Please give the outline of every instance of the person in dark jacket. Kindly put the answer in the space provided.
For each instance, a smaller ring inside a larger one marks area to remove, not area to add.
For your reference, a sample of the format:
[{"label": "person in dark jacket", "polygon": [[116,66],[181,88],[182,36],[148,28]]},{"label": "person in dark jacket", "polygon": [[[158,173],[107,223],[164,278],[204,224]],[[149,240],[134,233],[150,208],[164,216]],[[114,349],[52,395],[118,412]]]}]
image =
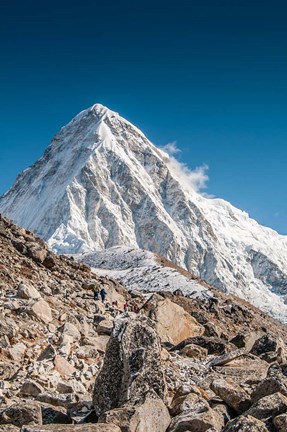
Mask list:
[{"label": "person in dark jacket", "polygon": [[101,288],[100,292],[100,296],[103,304],[104,303],[105,303],[106,296],[106,292],[104,288]]}]

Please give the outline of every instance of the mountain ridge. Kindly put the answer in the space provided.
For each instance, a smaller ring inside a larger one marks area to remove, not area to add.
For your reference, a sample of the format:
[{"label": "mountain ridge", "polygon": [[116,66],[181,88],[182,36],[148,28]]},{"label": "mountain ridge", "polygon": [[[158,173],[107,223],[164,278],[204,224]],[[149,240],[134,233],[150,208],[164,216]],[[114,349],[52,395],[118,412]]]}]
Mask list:
[{"label": "mountain ridge", "polygon": [[202,196],[191,186],[188,177],[178,162],[162,150],[153,145],[140,130],[114,112],[98,103],[80,113],[56,134],[42,158],[20,175],[14,185],[0,200],[0,211],[21,225],[34,231],[59,253],[78,253],[109,249],[119,245],[148,250],[163,256],[188,270],[217,288],[243,297],[283,321],[287,311],[286,301],[287,285],[287,237],[280,235],[270,228],[262,227],[245,213],[224,200]]}]

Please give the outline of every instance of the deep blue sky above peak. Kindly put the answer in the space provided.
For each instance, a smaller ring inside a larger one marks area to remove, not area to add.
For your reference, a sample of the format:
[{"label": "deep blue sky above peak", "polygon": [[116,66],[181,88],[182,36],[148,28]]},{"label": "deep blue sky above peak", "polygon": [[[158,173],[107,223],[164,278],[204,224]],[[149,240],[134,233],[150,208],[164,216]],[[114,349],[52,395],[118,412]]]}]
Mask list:
[{"label": "deep blue sky above peak", "polygon": [[12,184],[17,174],[40,157],[54,134],[80,111],[97,102],[101,103],[118,112],[136,125],[158,146],[175,141],[181,150],[177,157],[191,168],[205,164],[209,165],[207,193],[226,199],[246,211],[261,223],[287,235],[286,163],[287,158],[287,1],[243,0],[201,0],[89,1],[61,1],[37,2],[28,0],[24,2],[2,2],[0,18],[0,41],[1,57],[0,80],[0,194],[5,192]]}]

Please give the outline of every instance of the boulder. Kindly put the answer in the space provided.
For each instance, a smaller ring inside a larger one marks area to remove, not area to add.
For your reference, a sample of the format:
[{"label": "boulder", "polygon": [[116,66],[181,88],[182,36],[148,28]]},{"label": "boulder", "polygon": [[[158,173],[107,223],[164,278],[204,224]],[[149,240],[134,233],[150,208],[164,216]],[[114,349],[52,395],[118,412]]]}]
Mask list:
[{"label": "boulder", "polygon": [[65,358],[59,355],[56,355],[54,362],[55,369],[63,378],[71,376],[76,370]]},{"label": "boulder", "polygon": [[43,425],[54,424],[72,424],[72,420],[68,414],[66,412],[66,408],[60,407],[54,407],[51,405],[43,405],[42,408],[42,415]]},{"label": "boulder", "polygon": [[217,379],[212,382],[210,387],[214,392],[217,395],[230,407],[240,414],[247,410],[250,406],[251,402],[250,398],[244,389],[230,380]]},{"label": "boulder", "polygon": [[274,418],[273,422],[277,432],[286,432],[287,430],[287,414],[282,414]]},{"label": "boulder", "polygon": [[25,283],[25,284],[21,282],[18,287],[17,294],[20,298],[29,300],[30,299],[36,299],[34,300],[41,298],[41,296],[37,289],[32,286]]},{"label": "boulder", "polygon": [[273,351],[276,351],[277,348],[277,344],[276,339],[272,336],[268,335],[264,335],[255,341],[255,342],[251,350],[251,353],[255,355],[260,356],[261,354]]},{"label": "boulder", "polygon": [[218,338],[211,338],[204,336],[197,336],[195,337],[191,337],[184,340],[170,349],[170,351],[180,351],[187,345],[194,344],[207,349],[209,355],[220,355],[225,353],[226,345],[227,344],[220,339]]},{"label": "boulder", "polygon": [[207,349],[194,344],[188,344],[190,345],[186,345],[180,352],[188,357],[193,357],[202,360],[206,358],[208,354],[208,350]]},{"label": "boulder", "polygon": [[252,402],[254,403],[266,396],[279,392],[284,395],[287,396],[287,380],[279,379],[275,377],[269,377],[265,379],[259,382],[259,383],[254,390],[251,395]]},{"label": "boulder", "polygon": [[80,332],[75,325],[69,322],[66,322],[60,329],[63,335],[67,335],[68,336],[74,340],[78,341],[81,339],[81,335]]},{"label": "boulder", "polygon": [[41,299],[37,301],[31,306],[30,313],[34,316],[39,320],[46,324],[48,324],[51,320],[52,322],[52,314],[51,309],[47,302],[42,299]]},{"label": "boulder", "polygon": [[167,298],[164,298],[157,294],[154,294],[147,302],[144,307],[144,308],[152,319],[156,322],[156,330],[162,342],[169,342],[173,344],[177,344],[187,338],[204,334],[204,327],[200,324],[180,306],[173,302]]},{"label": "boulder", "polygon": [[98,323],[97,328],[96,330],[99,335],[111,335],[113,328],[113,322],[112,320],[104,319],[105,320],[101,320],[99,324]]},{"label": "boulder", "polygon": [[121,432],[121,430],[118,426],[110,424],[101,424],[99,423],[97,424],[88,423],[84,425],[65,425],[53,424],[42,426],[35,426],[23,427],[20,432],[44,432],[48,431],[53,432]]},{"label": "boulder", "polygon": [[186,411],[193,410],[191,411],[203,412],[208,410],[209,406],[208,402],[197,394],[193,393],[190,393],[178,396],[176,394],[172,401],[170,408],[170,412],[172,416],[176,416]]},{"label": "boulder", "polygon": [[134,405],[139,403],[143,403],[147,392],[153,390],[161,399],[165,398],[166,391],[164,375],[161,367],[160,344],[152,321],[144,316],[136,315],[124,318],[120,317],[115,320],[115,324],[113,332],[108,344],[103,366],[96,380],[93,400],[96,413],[99,416],[105,412],[122,406],[127,402]]},{"label": "boulder", "polygon": [[42,351],[37,360],[40,361],[48,360],[52,360],[54,359],[56,355],[56,351],[54,347],[50,344]]},{"label": "boulder", "polygon": [[44,390],[42,386],[35,381],[31,380],[26,380],[21,387],[20,392],[23,395],[32,396],[36,396],[40,393],[44,392]]},{"label": "boulder", "polygon": [[206,409],[208,410],[202,412],[192,411],[186,411],[179,415],[173,418],[167,432],[184,432],[188,431],[192,432],[221,431],[223,426],[221,419],[217,412],[210,409]]},{"label": "boulder", "polygon": [[15,426],[20,427],[24,425],[32,424],[36,424],[41,425],[42,423],[42,418],[41,407],[38,403],[29,401],[19,402],[11,405],[4,409],[0,411],[0,424],[11,424]]},{"label": "boulder", "polygon": [[105,335],[100,335],[95,337],[89,338],[88,337],[84,346],[87,344],[87,345],[91,345],[100,353],[105,353],[106,351],[107,345],[109,341],[109,336]]},{"label": "boulder", "polygon": [[35,243],[28,246],[28,254],[35,262],[39,263],[43,263],[47,255],[47,250]]},{"label": "boulder", "polygon": [[166,432],[171,420],[168,410],[162,400],[152,393],[145,398],[144,403],[136,405],[129,405],[114,409],[105,413],[102,418],[106,423],[112,423],[120,427],[122,431],[129,432]]},{"label": "boulder", "polygon": [[268,432],[267,428],[263,422],[249,415],[245,416],[240,416],[231,421],[227,423],[226,427],[224,428],[222,432]]},{"label": "boulder", "polygon": [[280,393],[277,393],[264,397],[254,404],[252,406],[246,413],[258,419],[266,419],[270,417],[274,417],[287,412],[287,397]]},{"label": "boulder", "polygon": [[27,348],[25,344],[21,342],[18,342],[18,343],[8,348],[8,352],[11,359],[17,362],[19,362],[24,358]]}]

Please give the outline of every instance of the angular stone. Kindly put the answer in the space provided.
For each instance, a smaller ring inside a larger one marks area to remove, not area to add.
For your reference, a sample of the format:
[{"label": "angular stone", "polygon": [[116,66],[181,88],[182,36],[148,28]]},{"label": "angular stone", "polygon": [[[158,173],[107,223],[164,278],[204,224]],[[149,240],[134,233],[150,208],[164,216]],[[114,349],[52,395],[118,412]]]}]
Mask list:
[{"label": "angular stone", "polygon": [[251,350],[251,353],[258,356],[264,353],[270,352],[272,351],[276,351],[277,345],[277,343],[273,336],[267,335],[263,335],[263,336],[256,340]]},{"label": "angular stone", "polygon": [[12,424],[15,426],[20,427],[24,425],[33,424],[42,424],[42,417],[41,408],[38,403],[29,401],[21,402],[11,405],[4,409],[0,411],[0,424]]},{"label": "angular stone", "polygon": [[42,406],[42,415],[43,425],[54,423],[59,424],[72,424],[72,420],[68,414],[66,412],[66,408],[60,407],[54,407],[51,405],[46,405]]},{"label": "angular stone", "polygon": [[77,341],[81,339],[81,335],[79,331],[75,325],[71,323],[67,322],[61,327],[60,331],[61,331],[63,335],[67,335],[71,337],[72,339]]},{"label": "angular stone", "polygon": [[245,416],[240,416],[231,421],[227,423],[226,427],[224,428],[222,432],[268,432],[267,428],[263,422],[249,415]]},{"label": "angular stone", "polygon": [[286,432],[287,430],[287,414],[282,414],[274,418],[273,422],[277,432]]},{"label": "angular stone", "polygon": [[9,348],[8,347],[8,352],[11,359],[15,361],[19,362],[24,358],[27,348],[25,344],[21,342],[19,342]]},{"label": "angular stone", "polygon": [[47,302],[42,299],[34,303],[31,307],[31,314],[44,323],[47,324],[53,319],[51,309]]},{"label": "angular stone", "polygon": [[113,333],[108,344],[103,366],[96,380],[93,399],[95,410],[98,416],[114,408],[120,407],[127,402],[134,404],[143,402],[145,396],[148,391],[153,390],[160,398],[164,398],[166,392],[164,375],[161,367],[160,350],[160,346],[158,338],[153,326],[153,322],[144,316],[136,315],[129,318],[119,318],[115,320],[115,325]]},{"label": "angular stone", "polygon": [[223,424],[218,413],[210,409],[206,409],[208,410],[200,412],[194,411],[185,411],[172,419],[172,421],[167,431],[168,432],[183,432],[187,431],[194,432],[218,431],[222,430]]},{"label": "angular stone", "polygon": [[59,355],[57,355],[54,360],[54,364],[55,368],[63,378],[71,376],[76,370],[65,358]]},{"label": "angular stone", "polygon": [[122,431],[135,432],[166,432],[171,420],[168,410],[162,400],[154,395],[148,395],[143,404],[133,405],[134,406],[129,405],[109,411],[104,414],[102,419],[107,423],[112,423],[120,427]]},{"label": "angular stone", "polygon": [[56,351],[54,347],[50,344],[42,351],[37,360],[40,361],[48,360],[52,360],[54,359],[56,355]]},{"label": "angular stone", "polygon": [[21,387],[20,392],[22,395],[33,396],[37,396],[38,394],[43,392],[44,390],[42,386],[36,382],[32,380],[26,380]]},{"label": "angular stone", "polygon": [[274,417],[287,411],[287,397],[280,393],[277,393],[264,397],[254,404],[252,406],[246,413],[258,419],[266,419],[270,417]]},{"label": "angular stone", "polygon": [[172,416],[176,416],[186,411],[190,411],[203,412],[207,411],[209,409],[209,405],[208,402],[198,395],[194,393],[189,393],[189,394],[176,397],[173,400],[170,407],[170,412]]},{"label": "angular stone", "polygon": [[169,342],[173,344],[177,344],[185,339],[189,337],[198,336],[204,334],[204,327],[201,325],[189,314],[180,306],[168,299],[155,294],[148,301],[144,307],[149,314],[149,315],[156,323],[156,330],[162,342]]},{"label": "angular stone", "polygon": [[224,353],[226,348],[226,343],[224,343],[221,339],[215,338],[210,338],[203,336],[198,336],[194,337],[188,338],[178,344],[170,349],[170,351],[179,351],[183,349],[186,345],[193,344],[200,346],[207,349],[209,355],[213,354],[218,355],[220,355]]},{"label": "angular stone", "polygon": [[28,247],[28,254],[35,262],[39,263],[43,263],[47,255],[47,249],[46,251],[43,247],[42,249],[38,244],[34,244]]},{"label": "angular stone", "polygon": [[31,285],[25,284],[21,282],[18,287],[17,293],[18,297],[22,298],[23,299],[36,299],[34,300],[41,298],[41,296],[37,289]]},{"label": "angular stone", "polygon": [[101,321],[100,322],[97,326],[97,328],[96,330],[99,335],[111,335],[113,328],[113,321],[106,319],[105,319]]},{"label": "angular stone", "polygon": [[180,352],[188,357],[193,357],[202,360],[206,358],[208,354],[208,350],[207,349],[194,344],[188,344],[190,345],[186,345]]},{"label": "angular stone", "polygon": [[55,424],[45,425],[40,427],[36,426],[23,427],[21,432],[44,432],[48,431],[55,432],[121,432],[121,430],[118,426],[110,424],[105,424],[99,423],[95,424],[89,423],[84,424],[86,425],[63,425]]},{"label": "angular stone", "polygon": [[233,382],[221,379],[217,379],[212,382],[210,387],[214,392],[217,395],[230,407],[234,409],[236,412],[240,414],[247,410],[250,407],[251,403],[250,397],[248,395],[241,387]]},{"label": "angular stone", "polygon": [[270,377],[260,381],[260,382],[254,390],[251,396],[252,402],[254,403],[266,396],[279,392],[284,395],[287,396],[287,379],[285,382],[275,377]]}]

